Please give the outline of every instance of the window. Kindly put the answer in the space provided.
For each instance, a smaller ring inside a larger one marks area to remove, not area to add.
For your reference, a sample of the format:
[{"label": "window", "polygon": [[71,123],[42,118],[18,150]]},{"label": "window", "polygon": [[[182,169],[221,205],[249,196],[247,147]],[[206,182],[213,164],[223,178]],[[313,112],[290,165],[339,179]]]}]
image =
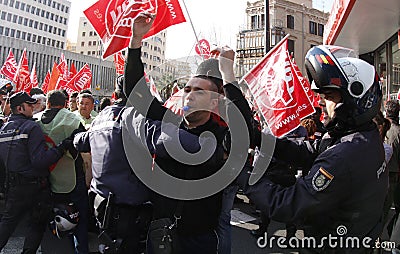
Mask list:
[{"label": "window", "polygon": [[83,55],[85,53],[82,51],[79,53]]},{"label": "window", "polygon": [[15,8],[18,9],[19,9],[20,5],[20,3],[21,2],[17,1],[15,3]]},{"label": "window", "polygon": [[23,17],[19,16],[18,19],[18,24],[20,24],[20,26],[23,22]]},{"label": "window", "polygon": [[4,20],[6,19],[6,15],[7,13],[3,11],[1,14],[1,19]]},{"label": "window", "polygon": [[4,5],[8,5],[8,0],[4,0]]},{"label": "window", "polygon": [[7,15],[7,21],[11,22],[12,15],[13,14],[9,13]]},{"label": "window", "polygon": [[26,36],[27,41],[31,41],[31,33],[27,33],[27,38]]},{"label": "window", "polygon": [[6,27],[4,33],[5,36],[9,36],[9,29],[10,28]]},{"label": "window", "polygon": [[68,13],[69,11],[69,7],[66,6],[65,8],[65,12]]},{"label": "window", "polygon": [[97,42],[95,41],[92,42],[94,47],[95,45],[96,47]]},{"label": "window", "polygon": [[47,4],[50,8],[51,4],[51,0],[48,0],[47,3]]},{"label": "window", "polygon": [[87,32],[82,32],[82,37],[85,37],[86,33]]},{"label": "window", "polygon": [[45,11],[43,10],[41,10],[41,12],[40,16],[43,17],[45,16]]},{"label": "window", "polygon": [[50,19],[53,20],[54,20],[54,13],[51,13],[50,15]]},{"label": "window", "polygon": [[92,51],[92,55],[95,55],[96,53],[96,51]]},{"label": "window", "polygon": [[43,23],[40,22],[39,26],[39,30],[43,30]]},{"label": "window", "polygon": [[288,49],[289,53],[294,55],[294,52],[295,44],[294,40],[288,39]]},{"label": "window", "polygon": [[64,37],[65,36],[65,32],[67,31],[63,30],[62,31],[62,36]]},{"label": "window", "polygon": [[256,29],[260,28],[259,25],[259,16],[257,15],[253,15],[255,16],[251,16],[251,29]]},{"label": "window", "polygon": [[31,18],[29,21],[29,27],[32,27],[33,25],[33,20]]},{"label": "window", "polygon": [[90,56],[91,55],[91,51],[88,51],[87,54],[88,55]]},{"label": "window", "polygon": [[11,29],[10,31],[10,35],[11,37],[15,37],[15,29]]},{"label": "window", "polygon": [[318,34],[319,36],[323,36],[324,30],[324,25],[322,24],[318,24]]},{"label": "window", "polygon": [[287,15],[287,28],[292,29],[294,29],[294,16],[290,15]]},{"label": "window", "polygon": [[25,27],[26,26],[28,25],[28,19],[26,18],[24,18],[24,23],[23,21]]},{"label": "window", "polygon": [[18,16],[17,15],[13,15],[13,23],[17,23],[17,20]]},{"label": "window", "polygon": [[83,40],[81,43],[82,48],[83,47],[85,46],[85,42]]},{"label": "window", "polygon": [[21,8],[19,9],[24,11],[25,10],[25,6],[26,4],[25,3],[21,3],[20,7]]},{"label": "window", "polygon": [[36,10],[36,7],[32,6],[31,10],[31,14],[34,14]]},{"label": "window", "polygon": [[2,35],[4,30],[4,27],[2,26],[0,26],[0,35]]},{"label": "window", "polygon": [[31,5],[27,4],[26,7],[25,11],[26,9],[26,12],[29,12],[31,8]]},{"label": "window", "polygon": [[55,15],[55,17],[54,21],[57,22],[58,22],[58,20],[59,16],[57,15]]},{"label": "window", "polygon": [[16,37],[18,40],[21,36],[21,31],[17,30],[16,31]]},{"label": "window", "polygon": [[14,5],[15,0],[14,2],[14,0],[10,0],[9,6],[13,7]]},{"label": "window", "polygon": [[61,5],[61,10],[63,13],[65,6],[64,5]]},{"label": "window", "polygon": [[64,42],[61,42],[61,47],[59,48],[64,48]]},{"label": "window", "polygon": [[92,45],[90,40],[88,43],[88,46],[91,46]]},{"label": "window", "polygon": [[93,32],[91,30],[89,33],[90,38],[92,35],[93,37]]},{"label": "window", "polygon": [[36,34],[32,34],[32,42],[36,42],[36,38],[37,38]]},{"label": "window", "polygon": [[39,16],[40,14],[40,9],[38,7],[36,10],[36,15]]},{"label": "window", "polygon": [[50,14],[47,10],[45,17],[48,19]]},{"label": "window", "polygon": [[24,41],[26,39],[26,35],[27,33],[26,32],[22,32],[21,35],[21,37]]},{"label": "window", "polygon": [[317,23],[313,22],[314,21],[309,21],[309,30],[310,34],[318,35],[317,34]]},{"label": "window", "polygon": [[85,22],[87,21],[83,22],[83,26],[86,27],[87,26],[87,22]]},{"label": "window", "polygon": [[34,21],[34,28],[37,29],[38,27],[38,21]]}]

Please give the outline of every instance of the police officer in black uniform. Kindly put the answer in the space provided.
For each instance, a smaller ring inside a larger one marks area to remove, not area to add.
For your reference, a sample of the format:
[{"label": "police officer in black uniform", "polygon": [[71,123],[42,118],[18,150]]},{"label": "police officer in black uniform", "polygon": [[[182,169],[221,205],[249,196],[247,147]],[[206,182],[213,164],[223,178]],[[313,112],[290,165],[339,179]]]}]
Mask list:
[{"label": "police officer in black uniform", "polygon": [[[247,189],[247,195],[272,219],[282,222],[294,222],[304,226],[305,236],[315,237],[318,246],[306,246],[316,253],[369,253],[382,229],[382,210],[388,186],[388,176],[384,161],[384,151],[379,133],[372,119],[380,108],[382,95],[379,81],[373,66],[360,59],[351,57],[336,58],[327,46],[316,46],[309,50],[306,56],[306,70],[313,89],[324,96],[330,120],[326,125],[327,131],[322,140],[311,145],[306,142],[295,142],[285,139],[277,139],[274,154],[276,158],[287,161],[294,165],[311,168],[308,175],[298,179],[292,187],[282,187],[266,179]],[[360,246],[353,246],[344,240],[340,246],[339,237],[357,237]],[[330,236],[338,238],[330,244],[327,239]],[[319,241],[326,237],[324,242]]]},{"label": "police officer in black uniform", "polygon": [[20,220],[26,212],[31,212],[30,229],[25,239],[23,249],[23,253],[36,253],[39,246],[51,211],[50,202],[50,191],[47,179],[49,172],[49,166],[55,163],[62,157],[69,142],[68,140],[64,140],[61,144],[54,148],[47,149],[43,132],[40,127],[33,119],[33,105],[37,101],[24,92],[19,92],[11,96],[10,101],[12,113],[7,122],[0,128],[0,161],[5,165],[7,174],[6,207],[0,223],[0,250],[4,247]]}]

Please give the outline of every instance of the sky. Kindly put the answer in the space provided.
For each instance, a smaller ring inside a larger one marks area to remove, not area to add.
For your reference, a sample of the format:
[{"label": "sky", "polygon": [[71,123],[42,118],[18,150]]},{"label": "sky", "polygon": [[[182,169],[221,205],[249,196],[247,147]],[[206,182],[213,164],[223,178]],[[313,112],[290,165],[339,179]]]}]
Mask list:
[{"label": "sky", "polygon": [[[187,13],[182,0],[180,0],[181,6],[186,16],[187,22],[167,28],[166,59],[175,59],[195,54],[194,49],[196,38],[188,17],[190,16],[194,29],[199,39],[207,39],[212,44],[227,45],[232,48],[236,48],[236,35],[241,28],[245,28],[246,24],[246,17],[245,10],[247,5],[247,1],[253,2],[256,0],[184,0],[187,8]],[[79,19],[84,14],[82,12],[98,0],[71,0],[71,9],[67,33],[67,37],[71,42],[76,42]],[[315,8],[329,12],[334,0],[313,0]]]}]

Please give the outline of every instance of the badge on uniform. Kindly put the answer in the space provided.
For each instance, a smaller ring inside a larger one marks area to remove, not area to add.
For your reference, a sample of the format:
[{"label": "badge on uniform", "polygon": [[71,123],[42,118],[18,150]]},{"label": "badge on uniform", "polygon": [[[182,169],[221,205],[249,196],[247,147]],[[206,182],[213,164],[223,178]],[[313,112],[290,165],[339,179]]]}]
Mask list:
[{"label": "badge on uniform", "polygon": [[317,191],[321,191],[328,187],[328,186],[333,179],[335,177],[332,175],[323,168],[321,166],[320,168],[315,174],[312,179],[312,184],[313,188]]}]

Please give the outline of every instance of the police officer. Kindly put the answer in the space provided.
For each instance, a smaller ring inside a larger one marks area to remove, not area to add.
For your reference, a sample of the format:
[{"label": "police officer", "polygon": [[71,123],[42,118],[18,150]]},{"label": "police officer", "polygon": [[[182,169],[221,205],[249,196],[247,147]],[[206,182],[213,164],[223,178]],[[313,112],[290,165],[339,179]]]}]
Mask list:
[{"label": "police officer", "polygon": [[[362,60],[350,57],[336,58],[327,46],[317,46],[310,49],[306,56],[306,70],[313,89],[324,96],[330,120],[326,125],[327,133],[320,142],[314,143],[315,150],[304,142],[294,142],[284,139],[277,139],[274,153],[275,157],[300,166],[311,168],[308,175],[298,179],[294,185],[286,188],[272,183],[267,179],[247,189],[247,194],[270,218],[282,222],[295,222],[304,225],[305,235],[315,237],[319,246],[307,246],[317,253],[365,253],[370,251],[382,230],[382,210],[388,186],[388,175],[385,167],[383,146],[376,125],[371,121],[380,108],[382,92],[374,67]],[[317,241],[329,236],[336,237],[358,237],[359,246],[346,245],[345,241],[340,245],[338,240],[334,243]]]},{"label": "police officer", "polygon": [[47,149],[45,141],[44,135],[38,124],[32,119],[33,113],[33,105],[37,101],[24,92],[19,92],[11,96],[10,101],[11,109],[12,113],[8,121],[0,130],[0,158],[2,163],[6,166],[7,172],[7,181],[8,185],[6,207],[0,225],[0,250],[5,246],[9,238],[15,229],[18,223],[26,212],[31,212],[33,217],[30,221],[30,230],[25,239],[23,249],[23,253],[35,253],[41,241],[46,225],[50,210],[49,203],[50,193],[47,180],[49,173],[49,166],[58,161],[64,153],[68,142],[64,141],[55,148]]}]

